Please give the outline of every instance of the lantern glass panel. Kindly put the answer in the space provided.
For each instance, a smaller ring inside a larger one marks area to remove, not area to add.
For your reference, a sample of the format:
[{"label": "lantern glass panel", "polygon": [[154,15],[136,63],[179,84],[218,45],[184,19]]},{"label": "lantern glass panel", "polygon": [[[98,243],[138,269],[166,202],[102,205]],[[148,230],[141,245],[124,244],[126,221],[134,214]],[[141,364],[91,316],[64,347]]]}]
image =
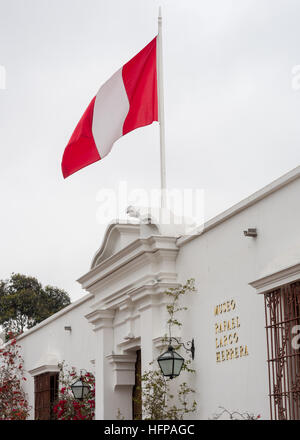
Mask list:
[{"label": "lantern glass panel", "polygon": [[79,378],[71,387],[72,391],[75,398],[76,399],[81,399],[87,396],[87,395],[89,391],[89,386],[86,384],[80,379]]},{"label": "lantern glass panel", "polygon": [[180,359],[174,359],[174,376],[178,376],[180,373],[183,365],[184,359],[182,358]]},{"label": "lantern glass panel", "polygon": [[88,394],[90,390],[90,387],[88,385],[84,384],[83,391],[83,398],[85,398]]},{"label": "lantern glass panel", "polygon": [[164,376],[171,376],[173,371],[173,359],[171,358],[167,359],[166,359],[158,361],[161,369],[163,373]]},{"label": "lantern glass panel", "polygon": [[179,375],[183,364],[184,360],[179,354],[174,351],[173,347],[170,346],[167,352],[163,353],[158,359],[158,362],[162,371],[163,375],[167,377],[171,377],[171,378]]}]

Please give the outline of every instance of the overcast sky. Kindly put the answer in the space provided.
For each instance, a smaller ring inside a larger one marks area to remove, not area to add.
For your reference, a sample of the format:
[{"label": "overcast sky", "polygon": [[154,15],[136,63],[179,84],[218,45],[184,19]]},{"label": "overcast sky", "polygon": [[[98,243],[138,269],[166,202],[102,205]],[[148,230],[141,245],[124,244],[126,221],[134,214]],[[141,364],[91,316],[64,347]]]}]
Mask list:
[{"label": "overcast sky", "polygon": [[66,289],[74,300],[84,295],[76,279],[88,271],[92,257],[101,244],[105,227],[97,221],[99,191],[104,188],[117,188],[119,181],[127,181],[129,188],[157,188],[159,184],[159,140],[157,123],[135,131],[117,141],[111,154],[103,161],[92,165],[64,180],[60,168],[63,151],[81,115],[101,85],[117,70],[149,42],[156,35],[158,4],[162,5],[164,24],[163,36],[166,134],[167,180],[169,188],[201,188],[205,190],[205,217],[210,218],[298,165],[300,161],[300,90],[292,89],[292,68],[300,63],[300,0],[21,0],[0,0],[0,64],[6,69],[6,90],[0,90],[1,201],[0,232],[1,254],[0,278],[6,278],[14,271],[38,277],[39,281]]}]

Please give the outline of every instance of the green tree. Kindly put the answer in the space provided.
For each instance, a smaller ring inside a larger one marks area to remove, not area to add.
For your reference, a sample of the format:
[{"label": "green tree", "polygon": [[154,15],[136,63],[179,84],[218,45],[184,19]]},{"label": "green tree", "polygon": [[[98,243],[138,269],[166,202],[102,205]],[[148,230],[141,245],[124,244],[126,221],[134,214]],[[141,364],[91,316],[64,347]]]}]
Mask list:
[{"label": "green tree", "polygon": [[7,338],[10,332],[15,336],[21,334],[24,330],[32,327],[53,314],[70,304],[70,297],[65,291],[51,286],[43,286],[36,278],[20,274],[12,274],[8,280],[0,280],[0,325],[2,325]]}]

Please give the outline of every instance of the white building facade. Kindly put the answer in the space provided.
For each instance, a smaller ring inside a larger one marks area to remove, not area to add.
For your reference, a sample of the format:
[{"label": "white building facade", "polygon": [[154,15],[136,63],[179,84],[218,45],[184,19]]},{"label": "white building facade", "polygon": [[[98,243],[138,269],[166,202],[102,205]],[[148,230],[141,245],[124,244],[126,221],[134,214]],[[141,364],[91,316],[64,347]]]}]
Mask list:
[{"label": "white building facade", "polygon": [[[61,362],[94,372],[96,379],[96,419],[116,419],[119,411],[129,421],[133,416],[132,392],[137,379],[137,356],[141,355],[141,371],[148,370],[150,362],[163,351],[162,340],[167,331],[166,318],[166,306],[168,299],[164,293],[169,287],[176,287],[190,278],[195,278],[196,292],[186,296],[187,312],[182,315],[183,325],[181,334],[175,334],[183,341],[195,340],[195,358],[192,364],[197,373],[189,376],[190,386],[196,390],[197,411],[191,418],[209,419],[220,405],[228,410],[260,414],[263,419],[300,419],[300,356],[297,341],[297,327],[300,323],[300,166],[261,190],[206,223],[199,233],[187,236],[173,236],[162,232],[159,225],[111,223],[108,227],[101,246],[93,259],[90,271],[77,280],[86,292],[82,299],[72,304],[23,334],[17,339],[22,349],[27,376],[26,389],[34,418],[35,396],[34,378],[42,374],[59,371],[57,365]],[[190,356],[182,350],[183,357]]]}]

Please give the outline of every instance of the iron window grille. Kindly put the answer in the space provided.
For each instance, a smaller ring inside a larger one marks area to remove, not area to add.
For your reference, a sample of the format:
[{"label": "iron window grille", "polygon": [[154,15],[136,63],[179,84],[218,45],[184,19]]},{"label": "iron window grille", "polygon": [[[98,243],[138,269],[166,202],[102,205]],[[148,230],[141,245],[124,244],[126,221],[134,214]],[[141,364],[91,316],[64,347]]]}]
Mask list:
[{"label": "iron window grille", "polygon": [[300,281],[284,285],[270,292],[265,293],[265,309],[268,361],[270,412],[271,419],[280,420],[300,420],[300,356],[299,345],[300,339],[297,333],[299,334],[300,327],[295,327],[300,325]]}]

